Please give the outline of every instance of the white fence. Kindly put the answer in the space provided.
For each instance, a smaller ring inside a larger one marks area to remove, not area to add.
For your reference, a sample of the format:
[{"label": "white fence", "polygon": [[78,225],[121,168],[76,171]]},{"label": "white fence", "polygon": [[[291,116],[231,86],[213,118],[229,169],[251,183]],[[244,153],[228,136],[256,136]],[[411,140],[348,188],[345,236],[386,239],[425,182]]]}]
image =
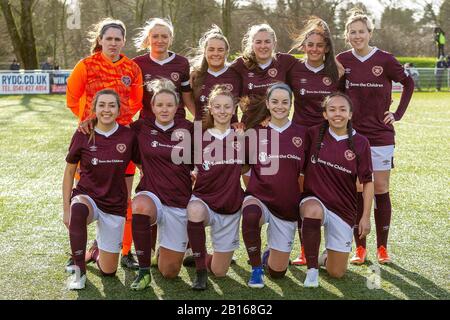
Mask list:
[{"label": "white fence", "polygon": [[[72,70],[22,70],[16,71],[4,70],[0,70],[0,95],[29,94],[65,94],[66,90],[67,80]],[[442,91],[450,91],[450,69],[420,68],[415,68],[416,72],[411,72],[415,82],[416,90],[421,91],[435,91],[440,89]],[[397,92],[402,90],[402,86],[397,83],[393,83],[393,91]]]}]

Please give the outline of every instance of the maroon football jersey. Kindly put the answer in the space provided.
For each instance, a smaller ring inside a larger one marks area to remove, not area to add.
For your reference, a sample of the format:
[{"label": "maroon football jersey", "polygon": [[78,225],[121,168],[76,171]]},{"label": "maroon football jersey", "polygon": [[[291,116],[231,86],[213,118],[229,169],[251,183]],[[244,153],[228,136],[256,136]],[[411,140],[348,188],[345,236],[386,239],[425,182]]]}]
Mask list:
[{"label": "maroon football jersey", "polygon": [[[291,221],[298,221],[299,213],[298,207],[300,198],[300,192],[298,180],[305,160],[304,151],[304,142],[307,128],[290,122],[280,129],[272,124],[265,128],[259,126],[255,128],[257,135],[258,144],[250,142],[247,148],[249,157],[248,162],[251,163],[251,174],[246,193],[255,197],[262,201],[274,215],[281,219]],[[263,173],[264,168],[272,166],[278,169],[272,174]],[[273,164],[274,161],[278,161],[277,165]]]},{"label": "maroon football jersey", "polygon": [[324,121],[323,110],[321,104],[325,97],[338,90],[338,83],[333,81],[324,71],[324,65],[317,68],[312,67],[303,61],[299,60],[294,66],[288,74],[288,83],[292,89],[294,94],[294,109],[293,122],[305,126],[309,127],[320,124]]},{"label": "maroon football jersey", "polygon": [[241,56],[232,63],[231,68],[235,69],[242,79],[242,96],[253,95],[265,95],[269,87],[280,82],[286,83],[288,73],[293,66],[298,60],[290,54],[281,53],[277,53],[271,61],[265,65],[256,67],[254,70],[250,70],[245,66],[244,61]]},{"label": "maroon football jersey", "polygon": [[305,143],[306,153],[304,189],[303,198],[309,196],[314,196],[320,199],[327,208],[335,213],[353,228],[356,218],[356,209],[357,199],[356,182],[357,176],[361,183],[365,183],[373,181],[372,174],[372,166],[370,146],[367,138],[354,131],[353,138],[355,153],[350,150],[348,143],[347,136],[338,136],[329,129],[326,130],[318,158],[316,159],[315,155],[317,151],[317,143],[321,124],[308,129]]},{"label": "maroon football jersey", "polygon": [[[162,128],[155,123],[155,120],[149,119],[140,119],[131,125],[132,129],[136,132],[139,146],[143,175],[136,189],[136,192],[147,191],[154,193],[161,200],[162,204],[173,207],[182,208],[186,208],[191,196],[192,185],[191,181],[190,172],[193,168],[192,164],[192,155],[191,142],[186,146],[182,144],[183,139],[188,139],[192,132],[192,123],[184,119],[176,119],[173,125],[166,128]],[[174,163],[172,155],[173,151],[183,157],[187,151],[189,154],[189,160],[180,164]]]},{"label": "maroon football jersey", "polygon": [[221,214],[232,214],[237,212],[240,208],[242,204],[244,194],[240,184],[241,168],[245,160],[245,143],[243,139],[237,138],[233,130],[229,129],[226,133],[221,136],[212,134],[210,130],[206,130],[203,135],[201,149],[196,147],[195,152],[195,161],[198,172],[193,194],[204,201],[211,209]]},{"label": "maroon football jersey", "polygon": [[126,127],[118,125],[115,129],[107,133],[99,133],[100,131],[96,130],[94,139],[88,142],[89,136],[77,131],[73,136],[66,159],[67,162],[73,164],[80,162],[80,180],[76,186],[72,193],[72,197],[80,194],[87,195],[93,199],[101,211],[106,213],[125,217],[127,208],[127,199],[128,195],[125,180],[125,172],[130,160],[134,161],[138,161],[139,155],[137,140],[133,131]]},{"label": "maroon football jersey", "polygon": [[395,134],[393,125],[384,123],[385,112],[389,110],[392,100],[391,94],[392,90],[392,81],[399,82],[408,76],[403,68],[393,55],[384,51],[374,48],[367,56],[363,57],[358,56],[353,49],[339,54],[336,59],[345,67],[345,75],[342,80],[345,81],[345,92],[350,96],[354,107],[352,120],[354,128],[369,139],[371,146],[382,146],[395,144],[394,136]]},{"label": "maroon football jersey", "polygon": [[[242,88],[241,79],[234,69],[225,66],[221,71],[215,72],[208,70],[204,79],[204,81],[198,97],[195,98],[196,111],[195,114],[195,120],[202,120],[204,113],[204,109],[208,102],[208,97],[212,89],[215,85],[220,84],[225,85],[233,94],[237,99],[240,95],[241,89]],[[237,117],[236,114],[233,118],[232,123],[237,121]]]},{"label": "maroon football jersey", "polygon": [[188,60],[185,58],[172,52],[169,52],[169,57],[162,61],[154,60],[148,53],[138,56],[133,59],[141,69],[144,83],[143,108],[140,117],[143,118],[154,117],[150,104],[153,94],[148,84],[153,80],[164,78],[172,81],[175,85],[180,96],[180,104],[176,116],[178,118],[185,118],[186,114],[181,97],[182,92],[192,91],[189,82],[190,68]]}]

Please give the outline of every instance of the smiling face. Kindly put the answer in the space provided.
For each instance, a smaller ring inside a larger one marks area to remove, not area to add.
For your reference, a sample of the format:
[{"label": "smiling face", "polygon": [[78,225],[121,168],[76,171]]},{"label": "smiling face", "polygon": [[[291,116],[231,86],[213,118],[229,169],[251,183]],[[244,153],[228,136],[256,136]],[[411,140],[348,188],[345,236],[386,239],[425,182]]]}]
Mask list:
[{"label": "smiling face", "polygon": [[152,110],[159,124],[163,125],[167,125],[171,123],[175,116],[178,107],[176,103],[176,100],[173,94],[166,92],[161,92],[155,96],[152,106]]},{"label": "smiling face", "polygon": [[325,59],[326,52],[328,54],[329,49],[323,36],[315,33],[313,33],[305,40],[302,46],[303,51],[307,54],[307,60],[309,64],[314,66],[318,66],[322,65]]},{"label": "smiling face", "polygon": [[111,94],[103,94],[98,97],[94,111],[98,120],[98,123],[103,126],[107,127],[113,124],[116,120],[119,115],[119,106],[117,102],[117,98]]},{"label": "smiling face", "polygon": [[255,54],[257,62],[261,64],[267,63],[272,57],[274,53],[275,46],[275,42],[273,37],[270,32],[265,31],[257,32],[253,38],[252,44],[252,48]]},{"label": "smiling face", "polygon": [[167,53],[170,46],[172,42],[172,36],[170,30],[165,26],[160,25],[156,25],[150,30],[148,37],[151,52],[158,55],[163,55]]},{"label": "smiling face", "polygon": [[352,23],[348,26],[346,37],[350,44],[356,51],[360,52],[364,52],[368,51],[369,47],[369,42],[372,36],[372,32],[369,31],[367,24],[360,20]]},{"label": "smiling face", "polygon": [[210,112],[214,120],[214,125],[226,126],[230,126],[231,119],[234,114],[235,110],[233,99],[229,96],[225,95],[221,95],[219,94],[213,98],[210,102],[209,107]]},{"label": "smiling face", "polygon": [[291,102],[289,94],[286,90],[282,89],[274,89],[266,102],[267,109],[268,108],[272,118],[280,121],[287,119],[289,115],[291,106]]},{"label": "smiling face", "polygon": [[228,51],[226,43],[222,40],[218,39],[210,39],[207,43],[205,50],[205,57],[209,68],[213,70],[220,70],[224,67]]},{"label": "smiling face", "polygon": [[105,31],[102,37],[97,41],[102,47],[102,52],[113,61],[118,59],[119,56],[122,49],[125,45],[125,40],[121,30],[117,28],[111,27]]},{"label": "smiling face", "polygon": [[347,125],[352,116],[352,114],[349,102],[343,97],[339,96],[335,96],[330,99],[327,104],[323,113],[324,118],[329,122],[329,125],[332,130],[339,134],[346,132]]}]

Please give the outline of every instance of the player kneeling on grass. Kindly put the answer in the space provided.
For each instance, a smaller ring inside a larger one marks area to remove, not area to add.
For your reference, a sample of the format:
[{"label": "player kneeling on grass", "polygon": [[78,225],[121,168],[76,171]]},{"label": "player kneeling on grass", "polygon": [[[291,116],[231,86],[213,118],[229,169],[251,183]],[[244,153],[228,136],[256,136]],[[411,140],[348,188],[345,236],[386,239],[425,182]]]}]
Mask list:
[{"label": "player kneeling on grass", "polygon": [[[86,262],[96,261],[103,276],[114,276],[117,270],[127,207],[127,187],[125,181],[125,171],[130,160],[135,161],[138,156],[137,140],[132,130],[118,124],[116,120],[119,115],[120,105],[120,98],[114,90],[105,89],[98,92],[95,96],[93,104],[93,111],[96,116],[95,127],[89,136],[77,131],[73,136],[66,159],[67,163],[63,179],[64,223],[69,229],[70,242],[72,254],[75,265],[70,271],[75,271],[68,284],[70,290],[84,289],[86,280]],[[87,225],[97,220],[97,239],[91,249],[86,253],[87,237]],[[80,180],[73,190],[73,182],[78,162],[80,162]]]},{"label": "player kneeling on grass", "polygon": [[[205,290],[207,286],[207,267],[216,277],[224,277],[228,270],[235,250],[239,248],[239,228],[241,214],[240,210],[243,198],[243,191],[240,185],[240,178],[242,166],[245,159],[239,160],[240,151],[244,151],[244,145],[239,140],[238,136],[231,127],[231,120],[235,112],[235,103],[233,94],[224,86],[219,85],[214,87],[209,96],[208,105],[203,124],[204,133],[201,145],[194,150],[196,163],[197,175],[192,197],[187,207],[188,217],[187,229],[190,243],[195,261],[196,269],[196,277],[191,288],[195,290]],[[206,243],[205,226],[210,226],[214,252],[212,256],[207,254]]]},{"label": "player kneeling on grass", "polygon": [[[253,108],[247,111],[248,119],[253,119],[252,123],[261,123],[264,119],[271,117],[267,128],[259,125],[254,128],[259,144],[256,150],[250,141],[248,151],[251,173],[242,208],[243,216],[242,231],[245,244],[252,268],[252,273],[248,285],[253,288],[264,288],[263,265],[267,268],[269,274],[273,279],[284,277],[289,263],[289,257],[297,228],[298,214],[298,201],[300,197],[299,177],[305,160],[304,153],[304,141],[307,128],[293,123],[289,119],[293,93],[287,84],[276,84],[269,89],[265,100],[266,108]],[[268,248],[261,259],[261,225],[268,223]]]},{"label": "player kneeling on grass", "polygon": [[[304,191],[300,205],[300,214],[303,220],[302,233],[308,270],[304,284],[305,287],[319,287],[318,274],[319,264],[325,266],[329,275],[335,278],[341,278],[347,270],[349,253],[351,252],[353,229],[357,215],[357,201],[356,178],[363,184],[364,211],[358,227],[360,238],[365,237],[370,231],[370,214],[374,191],[370,146],[367,139],[352,129],[351,121],[352,113],[352,104],[350,99],[342,93],[335,93],[326,97],[323,103],[325,122],[321,125],[311,127],[307,132],[305,149],[306,155]],[[326,249],[319,258],[319,251],[321,236],[321,226],[324,226],[325,245]]]},{"label": "player kneeling on grass", "polygon": [[[174,119],[178,108],[180,98],[173,83],[169,80],[161,79],[150,83],[153,94],[151,101],[152,112],[155,116],[136,121],[130,126],[136,133],[138,140],[142,164],[143,175],[136,190],[136,195],[132,202],[133,217],[132,222],[132,232],[139,264],[139,273],[131,285],[131,290],[142,290],[148,287],[151,281],[150,268],[150,261],[152,246],[152,225],[157,224],[159,231],[159,242],[158,267],[164,278],[175,278],[179,274],[185,253],[188,238],[187,233],[187,219],[186,208],[192,193],[191,172],[193,168],[191,163],[192,153],[190,141],[186,147],[182,142],[192,133],[192,123],[182,118]],[[176,164],[171,157],[174,151],[182,158],[187,154],[188,161]]]}]

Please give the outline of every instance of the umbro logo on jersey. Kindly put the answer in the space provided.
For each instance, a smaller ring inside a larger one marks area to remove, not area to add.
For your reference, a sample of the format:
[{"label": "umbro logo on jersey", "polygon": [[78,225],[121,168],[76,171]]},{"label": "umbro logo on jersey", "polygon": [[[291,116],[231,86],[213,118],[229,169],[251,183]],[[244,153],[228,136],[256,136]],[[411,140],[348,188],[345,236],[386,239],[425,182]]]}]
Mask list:
[{"label": "umbro logo on jersey", "polygon": [[93,145],[89,147],[89,151],[94,152],[98,151],[97,150],[97,146]]},{"label": "umbro logo on jersey", "polygon": [[144,77],[144,79],[146,82],[151,81],[152,77],[150,74],[145,74]]},{"label": "umbro logo on jersey", "polygon": [[307,83],[307,79],[303,78],[301,79],[300,80],[301,85],[302,84],[306,84]]},{"label": "umbro logo on jersey", "polygon": [[260,142],[261,145],[268,145],[269,141],[268,139],[262,139]]},{"label": "umbro logo on jersey", "polygon": [[278,72],[279,71],[275,68],[272,68],[268,70],[268,75],[272,77],[273,78],[275,78],[277,76]]},{"label": "umbro logo on jersey", "polygon": [[175,72],[174,72],[172,73],[171,74],[171,79],[175,82],[177,82],[180,78],[180,77],[179,73]]},{"label": "umbro logo on jersey", "polygon": [[345,70],[345,74],[350,74],[351,70],[350,68],[346,68]]},{"label": "umbro logo on jersey", "polygon": [[124,85],[128,87],[131,85],[131,78],[128,76],[122,76],[121,80]]},{"label": "umbro logo on jersey", "polygon": [[255,77],[254,76],[254,74],[255,73],[252,72],[248,73],[248,77],[251,78]]},{"label": "umbro logo on jersey", "polygon": [[156,130],[151,130],[151,135],[157,135],[158,133],[158,131]]}]

